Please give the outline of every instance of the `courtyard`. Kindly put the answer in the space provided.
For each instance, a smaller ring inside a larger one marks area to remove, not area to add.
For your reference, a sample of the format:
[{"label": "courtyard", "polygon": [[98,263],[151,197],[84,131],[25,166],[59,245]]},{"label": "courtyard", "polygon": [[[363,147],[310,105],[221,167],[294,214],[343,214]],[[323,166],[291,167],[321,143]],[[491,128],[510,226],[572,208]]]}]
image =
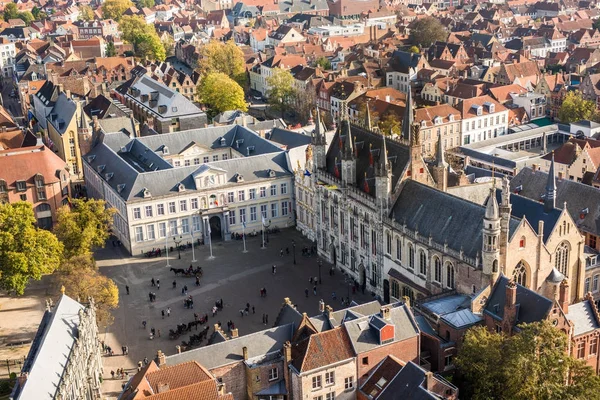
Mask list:
[{"label": "courtyard", "polygon": [[[313,293],[314,284],[309,283],[310,277],[319,277],[319,268],[316,256],[304,257],[301,250],[312,245],[294,229],[287,229],[270,236],[266,249],[261,248],[262,240],[260,236],[246,239],[247,252],[243,253],[243,241],[214,242],[212,248],[214,258],[210,259],[209,245],[198,246],[194,250],[197,262],[192,262],[192,249],[181,251],[181,260],[177,251],[170,252],[168,268],[165,255],[157,258],[131,257],[120,247],[114,247],[111,242],[96,254],[100,271],[114,280],[119,287],[120,305],[113,313],[115,319],[113,324],[100,332],[100,339],[114,351],[114,356],[103,356],[104,376],[103,392],[110,397],[116,397],[124,380],[112,378],[110,372],[121,367],[131,374],[135,372],[139,361],[154,358],[158,349],[169,355],[177,351],[176,346],[196,332],[195,328],[174,340],[169,339],[169,329],[176,329],[177,325],[194,321],[194,312],[200,316],[208,315],[208,323],[198,327],[198,332],[205,326],[209,326],[209,336],[214,330],[214,324],[221,322],[223,330],[227,332],[227,321],[233,321],[241,336],[261,330],[273,325],[285,297],[289,297],[301,312],[316,316],[318,312],[318,304],[321,299],[334,309],[343,308],[341,297],[362,303],[374,299],[369,293],[352,292],[352,282],[338,270],[331,276],[331,265],[323,263],[321,269],[321,284],[317,284],[317,295]],[[199,287],[195,285],[195,277],[176,276],[169,268],[186,268],[202,266],[203,272]],[[193,296],[194,309],[186,309],[183,302],[187,297],[180,291],[184,286],[188,287],[188,296]],[[211,309],[220,298],[225,305],[214,318]],[[240,311],[245,309],[247,303],[251,304],[249,314],[242,316]],[[121,346],[128,346],[128,356],[121,355]],[[267,289],[267,297],[260,297],[260,288]],[[150,303],[149,292],[156,293],[156,300]],[[160,288],[151,285],[152,279],[160,283]],[[158,334],[150,340],[150,328]],[[263,314],[268,315],[268,324],[263,323]],[[171,309],[170,317],[166,315],[167,307]],[[294,262],[293,240],[296,245]],[[126,295],[126,285],[131,291]],[[146,329],[141,322],[146,320]],[[277,270],[273,274],[273,264]]]}]

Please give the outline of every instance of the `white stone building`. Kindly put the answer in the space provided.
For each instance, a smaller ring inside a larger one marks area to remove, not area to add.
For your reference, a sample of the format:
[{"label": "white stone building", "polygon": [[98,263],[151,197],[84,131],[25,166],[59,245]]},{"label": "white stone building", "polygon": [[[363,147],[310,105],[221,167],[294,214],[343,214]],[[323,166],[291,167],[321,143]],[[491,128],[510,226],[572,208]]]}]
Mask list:
[{"label": "white stone building", "polygon": [[283,228],[294,224],[293,197],[293,177],[286,154],[282,149],[242,126],[234,125],[184,131],[166,135],[158,135],[132,139],[122,132],[95,136],[95,146],[84,158],[84,170],[88,192],[91,197],[105,199],[109,205],[116,208],[113,232],[133,255],[153,249],[174,246],[174,238],[184,244],[203,239],[210,231],[212,240],[229,240],[232,233],[242,233],[244,221],[246,233],[261,232],[263,220],[272,227]]},{"label": "white stone building", "polygon": [[493,99],[489,95],[485,95],[463,100],[456,107],[461,114],[461,134],[462,138],[461,143],[466,145],[506,134],[508,130],[508,109]]}]

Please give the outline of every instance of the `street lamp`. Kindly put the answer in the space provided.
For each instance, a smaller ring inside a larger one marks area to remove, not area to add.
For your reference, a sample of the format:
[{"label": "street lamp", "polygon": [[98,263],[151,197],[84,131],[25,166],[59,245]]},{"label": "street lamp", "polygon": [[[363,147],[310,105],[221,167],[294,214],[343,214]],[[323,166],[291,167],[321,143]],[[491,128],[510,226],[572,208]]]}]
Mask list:
[{"label": "street lamp", "polygon": [[295,251],[296,245],[294,240],[292,240],[293,250],[293,264],[296,265],[296,258]]},{"label": "street lamp", "polygon": [[321,271],[322,261],[320,259],[316,262],[318,263],[319,273],[319,284],[323,283],[322,282],[321,275]]},{"label": "street lamp", "polygon": [[[263,231],[262,229],[263,236],[262,250],[266,248],[265,243],[265,237],[266,229],[270,227],[271,223],[271,219],[270,221],[269,219],[267,223],[265,216],[263,215],[262,221]],[[268,244],[268,233],[266,237],[266,241]]]},{"label": "street lamp", "polygon": [[178,251],[178,258],[181,259],[180,245],[183,239],[182,235],[180,235],[179,238],[179,240],[177,240],[177,236],[174,236],[173,239],[176,247]]}]

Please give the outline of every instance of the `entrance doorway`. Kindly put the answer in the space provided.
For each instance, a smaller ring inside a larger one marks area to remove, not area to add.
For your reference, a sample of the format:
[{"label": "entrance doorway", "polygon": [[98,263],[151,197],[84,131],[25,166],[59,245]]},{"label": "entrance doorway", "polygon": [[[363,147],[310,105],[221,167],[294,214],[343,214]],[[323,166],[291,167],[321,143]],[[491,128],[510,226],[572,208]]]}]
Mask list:
[{"label": "entrance doorway", "polygon": [[214,216],[209,219],[210,228],[211,232],[211,240],[221,240],[222,238],[221,225],[221,220],[219,216]]},{"label": "entrance doorway", "polygon": [[385,304],[389,304],[390,302],[390,284],[389,280],[385,279],[384,279],[383,283],[384,297],[384,302]]}]

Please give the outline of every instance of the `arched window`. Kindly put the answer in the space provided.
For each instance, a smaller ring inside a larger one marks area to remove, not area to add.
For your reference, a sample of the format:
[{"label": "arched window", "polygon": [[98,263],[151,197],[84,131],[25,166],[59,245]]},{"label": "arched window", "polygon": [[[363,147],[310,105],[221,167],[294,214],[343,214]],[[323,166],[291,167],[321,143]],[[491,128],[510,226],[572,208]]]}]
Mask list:
[{"label": "arched window", "polygon": [[392,255],[392,238],[389,231],[387,231],[386,234],[386,254]]},{"label": "arched window", "polygon": [[513,273],[513,278],[516,283],[526,287],[527,284],[527,270],[526,265],[522,262],[520,262],[515,269]]},{"label": "arched window", "polygon": [[440,282],[441,284],[442,278],[442,271],[441,260],[437,257],[433,257],[434,274],[433,278],[435,282]]},{"label": "arched window", "polygon": [[448,288],[454,289],[455,287],[455,272],[452,263],[447,263],[446,266],[446,284]]},{"label": "arched window", "polygon": [[414,256],[415,256],[414,252],[414,248],[412,244],[409,244],[409,267],[410,269],[414,269]]},{"label": "arched window", "polygon": [[419,273],[423,275],[426,275],[427,273],[427,264],[426,266],[427,258],[425,252],[422,250],[420,250],[419,255]]},{"label": "arched window", "polygon": [[50,205],[46,203],[41,203],[43,204],[39,204],[35,209],[36,212],[41,212],[50,211],[51,209]]},{"label": "arched window", "polygon": [[397,299],[401,298],[400,297],[400,288],[399,284],[396,280],[392,280],[391,285],[391,296]]},{"label": "arched window", "polygon": [[564,275],[568,277],[568,270],[569,248],[567,242],[562,242],[557,248],[555,255],[555,265],[556,269]]},{"label": "arched window", "polygon": [[493,261],[492,272],[497,273],[498,271],[498,260],[495,260]]},{"label": "arched window", "polygon": [[400,261],[401,260],[402,250],[401,240],[398,236],[396,239],[396,259]]}]

